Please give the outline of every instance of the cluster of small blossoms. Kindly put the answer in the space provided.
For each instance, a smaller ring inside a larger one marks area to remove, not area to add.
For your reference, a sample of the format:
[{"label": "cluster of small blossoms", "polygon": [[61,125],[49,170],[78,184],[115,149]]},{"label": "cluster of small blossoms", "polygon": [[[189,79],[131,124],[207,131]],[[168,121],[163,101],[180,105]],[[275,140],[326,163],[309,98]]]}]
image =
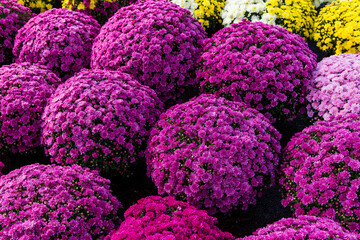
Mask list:
[{"label": "cluster of small blossoms", "polygon": [[360,2],[357,0],[349,0],[347,1],[337,0],[322,8],[314,24],[314,40],[317,41],[317,46],[322,50],[328,53],[329,55],[345,53],[356,53],[360,52],[360,37],[358,33],[360,29],[359,19],[360,9]]},{"label": "cluster of small blossoms", "polygon": [[273,122],[279,120],[292,119],[299,113],[305,112],[305,99],[306,89],[311,78],[312,72],[316,65],[316,56],[308,47],[307,43],[298,35],[290,32],[282,27],[270,25],[259,22],[251,22],[244,20],[221,30],[205,41],[203,52],[199,60],[199,67],[197,71],[197,76],[202,91],[224,97],[229,100],[242,101],[261,112]]},{"label": "cluster of small blossoms", "polygon": [[189,10],[194,17],[200,22],[205,29],[214,32],[221,26],[222,20],[220,16],[225,4],[225,0],[171,0],[171,1],[184,8]]},{"label": "cluster of small blossoms", "polygon": [[311,40],[313,37],[314,27],[314,23],[316,16],[316,11],[314,6],[311,0],[268,0],[266,3],[267,11],[271,14],[276,14],[276,24],[285,28],[294,33],[298,34],[307,40]]},{"label": "cluster of small blossoms", "polygon": [[185,103],[173,106],[160,116],[159,120],[151,132],[146,153],[148,172],[158,189],[159,194],[168,194],[191,204],[200,209],[206,209],[211,215],[219,210],[224,213],[228,212],[236,207],[246,210],[250,204],[255,204],[262,191],[268,187],[274,184],[276,168],[279,162],[280,148],[280,135],[271,125],[268,119],[256,110],[249,108],[243,103],[230,101],[207,94],[203,94]]},{"label": "cluster of small blossoms", "polygon": [[104,25],[110,17],[111,17],[122,7],[127,6],[135,2],[135,0],[62,0],[62,7],[70,10],[83,12],[94,17],[100,24],[100,25]]},{"label": "cluster of small blossoms", "polygon": [[12,51],[15,38],[18,31],[31,17],[35,16],[30,9],[25,7],[20,4],[15,0],[0,0],[0,66],[13,63],[13,56]]},{"label": "cluster of small blossoms", "polygon": [[162,104],[153,90],[140,84],[125,73],[100,70],[88,70],[84,69],[58,87],[50,99],[43,115],[43,141],[46,147],[46,153],[50,155],[52,161],[61,164],[77,164],[101,171],[113,175],[128,175],[129,165],[142,156],[145,149],[145,145],[152,126],[157,120],[163,110]]},{"label": "cluster of small blossoms", "polygon": [[17,64],[15,63],[10,65],[5,65],[0,68],[0,148],[1,152],[11,153],[29,153],[40,146],[41,117],[48,100],[55,89],[52,85],[56,85],[60,83],[60,79],[53,73],[43,66],[27,63]]},{"label": "cluster of small blossoms", "polygon": [[290,206],[294,211],[295,216],[306,214],[324,217],[337,220],[343,226],[353,231],[360,231],[360,225],[360,145],[360,116],[357,114],[345,114],[347,115],[334,117],[329,121],[318,121],[315,125],[311,126],[296,134],[288,144],[284,152],[284,159],[281,167],[284,174],[280,179],[280,183],[283,187],[284,193],[284,198],[282,202],[284,206]]},{"label": "cluster of small blossoms", "polygon": [[65,9],[57,9],[53,8],[31,19],[21,28],[16,36],[13,52],[16,58],[16,62],[25,62],[38,63],[46,66],[61,78],[66,79],[90,64],[90,59],[92,44],[100,29],[100,25],[91,17],[87,15]]},{"label": "cluster of small blossoms", "polygon": [[205,211],[199,210],[185,202],[175,200],[173,197],[168,197],[150,196],[140,200],[125,212],[125,219],[122,223],[117,231],[115,231],[105,238],[105,240],[140,240],[138,239],[155,240],[161,239],[170,240],[186,240],[195,239],[218,240],[230,240],[235,238],[229,233],[223,232],[216,227],[217,220],[213,217],[209,216]]},{"label": "cluster of small blossoms", "polygon": [[340,224],[332,220],[327,218],[303,215],[302,215],[297,218],[286,218],[282,219],[263,228],[259,229],[251,236],[246,237],[237,239],[238,240],[277,240],[281,239],[288,240],[296,240],[300,239],[315,240],[342,239],[351,240],[356,240],[360,239],[360,235],[348,231],[343,229]]},{"label": "cluster of small blossoms", "polygon": [[309,105],[307,106],[307,110],[309,117],[314,117],[326,120],[330,120],[330,116],[343,115],[346,113],[360,113],[360,90],[358,86],[360,85],[360,59],[360,54],[341,54],[339,55],[333,55],[319,62],[313,74],[313,78],[310,82],[307,98]]},{"label": "cluster of small blossoms", "polygon": [[60,0],[18,0],[16,1],[23,5],[30,8],[34,13],[38,14],[47,10],[54,8],[59,7],[57,3]]},{"label": "cluster of small blossoms", "polygon": [[220,13],[223,20],[223,25],[226,27],[230,26],[232,23],[236,23],[241,22],[245,18],[252,22],[262,22],[268,24],[275,25],[276,15],[268,13],[266,5],[266,0],[226,0],[224,10]]},{"label": "cluster of small blossoms", "polygon": [[200,54],[206,34],[204,30],[198,21],[192,17],[188,10],[184,9],[173,3],[168,1],[149,0],[120,9],[102,28],[94,43],[91,59],[91,64],[92,68],[115,70],[121,70],[130,73],[143,84],[152,87],[156,92],[161,100],[166,103],[170,100],[177,101],[184,91],[186,87],[190,87],[196,84],[195,67],[196,62]]},{"label": "cluster of small blossoms", "polygon": [[313,4],[317,10],[320,8],[324,7],[325,5],[333,2],[335,0],[313,0]]},{"label": "cluster of small blossoms", "polygon": [[117,214],[121,205],[119,201],[112,195],[109,189],[110,181],[99,176],[97,172],[92,172],[77,165],[68,166],[44,165],[32,164],[15,170],[0,178],[0,239],[81,239],[87,240],[96,239],[102,239],[113,229],[118,226],[119,222]]}]

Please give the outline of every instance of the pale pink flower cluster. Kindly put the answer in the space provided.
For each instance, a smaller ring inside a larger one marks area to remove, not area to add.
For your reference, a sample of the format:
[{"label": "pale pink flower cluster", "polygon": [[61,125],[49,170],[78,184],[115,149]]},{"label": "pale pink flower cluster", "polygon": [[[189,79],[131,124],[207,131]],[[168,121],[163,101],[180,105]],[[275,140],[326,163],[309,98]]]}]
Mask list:
[{"label": "pale pink flower cluster", "polygon": [[307,112],[309,117],[316,117],[328,121],[332,115],[333,116],[342,115],[346,113],[360,113],[360,54],[342,54],[340,55],[334,55],[324,59],[320,62],[318,64],[314,72],[308,88],[309,92],[307,96],[309,103],[307,106]]}]

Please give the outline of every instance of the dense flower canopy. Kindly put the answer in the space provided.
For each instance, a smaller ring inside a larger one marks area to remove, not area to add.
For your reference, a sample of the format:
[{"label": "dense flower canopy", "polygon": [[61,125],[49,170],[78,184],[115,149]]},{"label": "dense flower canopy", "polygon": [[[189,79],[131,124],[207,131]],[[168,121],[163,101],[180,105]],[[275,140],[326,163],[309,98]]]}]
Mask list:
[{"label": "dense flower canopy", "polygon": [[236,23],[240,22],[245,18],[252,22],[258,22],[258,21],[274,25],[276,18],[276,14],[272,14],[268,13],[266,5],[266,0],[226,0],[224,8],[222,12],[221,11],[221,16],[223,20],[223,25],[226,27],[230,26],[232,23]]},{"label": "dense flower canopy", "polygon": [[143,153],[150,129],[160,115],[163,110],[162,104],[153,90],[140,84],[127,74],[119,72],[100,70],[83,70],[58,87],[50,99],[43,116],[44,123],[43,130],[43,140],[47,148],[47,152],[51,157],[52,161],[61,164],[71,164],[76,163],[90,168],[117,175],[126,175],[130,164],[135,162]]},{"label": "dense flower canopy", "polygon": [[257,196],[261,194],[262,190],[275,183],[275,170],[279,162],[280,148],[280,134],[272,127],[267,118],[257,111],[248,107],[244,103],[234,102],[204,94],[185,103],[174,106],[161,115],[160,119],[152,130],[147,150],[148,173],[158,188],[159,194],[168,194],[188,202],[198,208],[206,209],[211,214],[219,210],[225,213],[236,207],[247,209],[249,204],[255,204]]},{"label": "dense flower canopy", "polygon": [[53,73],[45,67],[40,65],[33,65],[29,63],[25,63],[19,64],[15,63],[10,65],[5,65],[0,68],[0,150],[4,153],[28,153],[33,152],[36,148],[40,146],[41,124],[41,117],[47,104],[48,100],[55,89],[52,85],[56,86],[61,80]]},{"label": "dense flower canopy", "polygon": [[85,14],[64,9],[56,9],[54,8],[38,15],[30,20],[21,28],[16,36],[13,52],[16,58],[16,63],[25,62],[38,63],[46,66],[63,79],[67,79],[75,73],[80,71],[83,67],[89,67],[92,44],[100,29],[100,25],[91,17]]},{"label": "dense flower canopy", "polygon": [[166,239],[179,240],[201,239],[212,240],[229,240],[235,238],[229,233],[223,232],[215,226],[217,222],[216,218],[209,216],[205,211],[199,210],[185,202],[175,200],[173,197],[168,197],[150,196],[140,200],[129,208],[125,213],[125,219],[118,230],[114,232],[105,239],[108,240],[139,240],[143,239],[150,240]]},{"label": "dense flower canopy", "polygon": [[336,0],[322,8],[315,22],[314,27],[315,31],[314,36],[315,41],[317,41],[317,46],[322,50],[326,52],[330,55],[334,54],[349,53],[356,53],[360,52],[360,38],[358,33],[360,29],[359,21],[360,7],[360,2],[357,0],[347,0],[349,1]]},{"label": "dense flower canopy", "polygon": [[114,70],[121,70],[131,74],[142,84],[149,86],[155,90],[161,100],[165,103],[170,100],[175,101],[183,94],[186,87],[195,85],[195,63],[201,52],[202,44],[206,34],[199,22],[191,16],[188,10],[184,9],[169,1],[148,0],[140,2],[127,7],[122,8],[102,27],[100,32],[94,43],[91,59],[91,64],[92,68]]},{"label": "dense flower canopy", "polygon": [[0,0],[0,66],[7,64],[11,64],[13,61],[13,57],[12,50],[15,38],[18,31],[31,17],[35,16],[29,8],[25,7],[20,4],[15,0]]},{"label": "dense flower canopy", "polygon": [[311,0],[266,0],[266,8],[269,13],[276,15],[276,19],[275,24],[283,27],[294,33],[298,34],[307,40],[313,39],[314,27],[314,22],[316,18],[316,11],[314,6]]},{"label": "dense flower canopy", "polygon": [[314,72],[308,89],[309,93],[307,96],[308,103],[307,110],[309,117],[314,117],[329,120],[331,116],[343,115],[347,113],[360,113],[360,91],[359,87],[360,81],[360,54],[342,54],[338,55],[333,55],[319,62]]},{"label": "dense flower canopy", "polygon": [[113,228],[118,226],[120,220],[116,216],[121,205],[119,201],[112,195],[109,189],[110,181],[101,177],[95,172],[91,172],[77,165],[68,166],[44,165],[32,164],[15,170],[0,178],[0,239],[52,239],[56,238],[63,239],[103,239]]},{"label": "dense flower canopy", "polygon": [[283,187],[285,195],[282,203],[286,206],[288,205],[293,209],[296,216],[305,214],[331,218],[339,221],[341,225],[353,231],[360,231],[360,154],[359,150],[360,146],[360,116],[357,114],[348,114],[333,118],[328,121],[320,121],[313,125],[296,134],[288,144],[285,150],[283,163],[281,167],[284,174],[280,179],[280,183]]},{"label": "dense flower canopy", "polygon": [[199,67],[197,74],[202,92],[210,93],[224,97],[229,100],[242,101],[261,112],[273,122],[277,120],[292,119],[296,114],[305,112],[305,103],[306,91],[312,72],[316,65],[316,55],[308,47],[305,41],[299,35],[294,34],[283,28],[258,22],[250,22],[245,20],[221,30],[206,40],[202,55],[199,60]]}]

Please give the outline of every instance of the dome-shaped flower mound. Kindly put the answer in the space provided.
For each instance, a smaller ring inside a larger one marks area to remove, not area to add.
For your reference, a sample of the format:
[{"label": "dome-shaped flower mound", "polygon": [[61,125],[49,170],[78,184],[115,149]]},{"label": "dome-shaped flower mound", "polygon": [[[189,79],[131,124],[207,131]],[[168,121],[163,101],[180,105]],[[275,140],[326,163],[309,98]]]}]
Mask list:
[{"label": "dome-shaped flower mound", "polygon": [[21,28],[16,36],[13,52],[17,62],[25,62],[38,63],[46,66],[63,79],[68,78],[85,67],[89,66],[91,50],[93,41],[99,32],[100,26],[93,18],[85,14],[64,9],[56,9],[54,8],[38,15],[30,20]]},{"label": "dome-shaped flower mound", "polygon": [[220,16],[225,4],[225,0],[171,0],[171,1],[184,8],[189,10],[194,17],[199,20],[199,21],[205,29],[211,31],[209,32],[214,32],[221,27],[222,20]]},{"label": "dome-shaped flower mound", "polygon": [[202,92],[212,93],[235,101],[244,101],[261,112],[272,121],[293,118],[298,112],[305,111],[305,94],[312,72],[316,65],[316,55],[310,51],[305,41],[299,35],[294,34],[283,28],[258,22],[250,22],[245,20],[221,30],[206,40],[202,55],[199,60],[199,69],[197,73]]},{"label": "dome-shaped flower mound", "polygon": [[313,78],[310,82],[309,88],[309,93],[307,97],[309,104],[307,107],[309,117],[319,117],[325,120],[329,120],[330,116],[344,115],[346,113],[360,113],[360,90],[358,86],[360,85],[360,54],[343,54],[339,55],[333,55],[319,62],[313,74]]},{"label": "dome-shaped flower mound", "polygon": [[108,19],[114,15],[121,7],[127,6],[135,2],[135,0],[62,0],[62,7],[70,10],[84,12],[87,14],[91,15],[102,25],[106,23]]},{"label": "dome-shaped flower mound", "polygon": [[314,22],[316,18],[316,11],[314,6],[311,0],[267,0],[266,5],[267,11],[271,14],[276,14],[276,19],[275,24],[283,27],[294,33],[298,34],[304,38],[308,40],[313,39],[314,27]]},{"label": "dome-shaped flower mound", "polygon": [[13,56],[12,51],[15,38],[18,31],[31,17],[35,16],[30,9],[25,7],[20,4],[15,0],[0,0],[0,65],[11,64],[13,61]]},{"label": "dome-shaped flower mound", "polygon": [[200,208],[205,209],[211,214],[219,210],[225,213],[237,206],[247,210],[248,204],[256,204],[256,197],[261,194],[262,190],[273,184],[275,180],[275,169],[278,165],[280,152],[280,134],[272,127],[267,118],[257,111],[248,107],[243,103],[229,101],[222,98],[217,98],[213,95],[204,94],[186,103],[174,106],[161,115],[160,119],[152,130],[146,154],[148,167],[148,172],[158,189],[159,194],[167,193]]},{"label": "dome-shaped flower mound", "polygon": [[221,11],[221,16],[223,20],[223,25],[226,27],[230,26],[232,23],[236,23],[240,22],[245,18],[252,22],[263,22],[269,24],[275,25],[276,15],[268,13],[266,5],[266,0],[225,0],[225,6],[222,12]]},{"label": "dome-shaped flower mound", "polygon": [[24,153],[22,152],[31,153],[35,148],[40,146],[41,117],[51,95],[56,89],[50,85],[59,83],[60,79],[53,73],[43,66],[26,63],[18,64],[15,63],[10,65],[5,65],[0,68],[0,152]]},{"label": "dome-shaped flower mound", "polygon": [[163,110],[162,104],[153,90],[134,81],[129,75],[118,72],[99,70],[83,70],[59,86],[49,101],[44,113],[43,140],[52,161],[61,164],[70,164],[74,163],[94,169],[99,169],[110,174],[126,175],[130,163],[134,163],[139,156],[143,156],[146,141],[150,132],[150,128],[157,120]]},{"label": "dome-shaped flower mound", "polygon": [[360,38],[358,33],[360,29],[359,19],[360,9],[360,2],[357,0],[349,0],[347,1],[337,0],[322,8],[314,24],[314,38],[317,42],[317,46],[322,50],[328,53],[329,55],[345,53],[356,53],[360,52]]},{"label": "dome-shaped flower mound", "polygon": [[15,170],[0,178],[0,239],[103,239],[113,228],[118,226],[119,220],[116,215],[121,207],[120,203],[111,193],[109,189],[110,181],[101,177],[95,172],[91,172],[77,165],[68,166],[44,165],[32,164]]},{"label": "dome-shaped flower mound", "polygon": [[25,6],[30,8],[34,13],[38,14],[47,10],[57,7],[58,4],[56,3],[60,0],[17,0],[19,3]]},{"label": "dome-shaped flower mound", "polygon": [[295,240],[301,239],[316,240],[339,239],[356,240],[360,239],[360,235],[348,231],[343,229],[340,224],[330,219],[326,218],[311,216],[302,215],[297,218],[285,218],[278,221],[263,228],[257,230],[254,235],[238,239],[239,240],[280,240],[278,239]]},{"label": "dome-shaped flower mound", "polygon": [[131,74],[143,84],[152,87],[163,102],[177,99],[184,91],[184,87],[195,85],[195,64],[200,54],[205,36],[205,32],[198,21],[192,17],[188,10],[182,8],[173,3],[167,1],[149,0],[120,9],[102,28],[94,43],[91,59],[91,67],[112,70],[122,70]]},{"label": "dome-shaped flower mound", "polygon": [[285,150],[284,157],[284,162],[281,168],[285,175],[279,180],[285,192],[283,205],[290,205],[295,212],[296,216],[304,214],[326,217],[338,220],[343,226],[352,230],[360,231],[360,154],[359,150],[360,146],[360,116],[357,114],[348,114],[343,116],[338,116],[327,122],[320,121],[313,125],[296,134],[288,144]]},{"label": "dome-shaped flower mound", "polygon": [[108,240],[142,240],[140,239],[152,240],[167,239],[180,240],[201,239],[212,240],[235,239],[230,233],[223,232],[215,226],[217,222],[216,218],[209,216],[205,211],[199,210],[185,202],[175,200],[173,197],[166,197],[162,198],[158,196],[150,196],[140,200],[125,212],[125,219],[118,230],[114,232],[105,239]]}]

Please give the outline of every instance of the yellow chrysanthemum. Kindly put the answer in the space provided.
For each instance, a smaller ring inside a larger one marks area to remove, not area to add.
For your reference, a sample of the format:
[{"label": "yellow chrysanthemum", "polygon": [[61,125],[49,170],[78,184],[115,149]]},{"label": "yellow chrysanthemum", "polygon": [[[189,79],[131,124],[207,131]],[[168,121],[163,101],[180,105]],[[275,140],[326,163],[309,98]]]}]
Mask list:
[{"label": "yellow chrysanthemum", "polygon": [[322,50],[330,54],[352,53],[356,53],[360,52],[360,22],[359,18],[360,12],[360,0],[351,0],[345,1],[337,0],[322,8],[315,22],[314,27],[315,32],[314,34],[314,38],[317,42],[317,46]]},{"label": "yellow chrysanthemum", "polygon": [[225,1],[219,0],[196,0],[196,1],[198,5],[198,9],[194,11],[194,17],[198,19],[203,19],[202,24],[203,22],[203,27],[206,29],[211,28],[210,24],[215,24],[219,23],[221,24],[220,12],[221,12],[225,4]]},{"label": "yellow chrysanthemum", "polygon": [[57,0],[18,0],[19,3],[25,6],[30,8],[33,12],[38,13],[40,13],[50,9],[54,7],[53,6],[56,1]]},{"label": "yellow chrysanthemum", "polygon": [[222,20],[220,16],[220,14],[223,9],[225,4],[225,0],[170,0],[180,6],[189,10],[195,18],[199,20],[199,21],[205,29],[215,29],[219,26],[221,26]]},{"label": "yellow chrysanthemum", "polygon": [[80,10],[90,14],[102,25],[108,20],[108,18],[112,16],[116,11],[122,7],[127,6],[135,2],[137,0],[89,0],[91,1],[85,0],[62,0],[62,8],[65,8],[71,10],[76,11]]},{"label": "yellow chrysanthemum", "polygon": [[276,24],[284,27],[291,31],[300,35],[307,40],[313,39],[313,28],[314,20],[316,16],[316,11],[314,6],[311,0],[268,0],[266,4],[267,10],[270,14],[276,14]]}]

